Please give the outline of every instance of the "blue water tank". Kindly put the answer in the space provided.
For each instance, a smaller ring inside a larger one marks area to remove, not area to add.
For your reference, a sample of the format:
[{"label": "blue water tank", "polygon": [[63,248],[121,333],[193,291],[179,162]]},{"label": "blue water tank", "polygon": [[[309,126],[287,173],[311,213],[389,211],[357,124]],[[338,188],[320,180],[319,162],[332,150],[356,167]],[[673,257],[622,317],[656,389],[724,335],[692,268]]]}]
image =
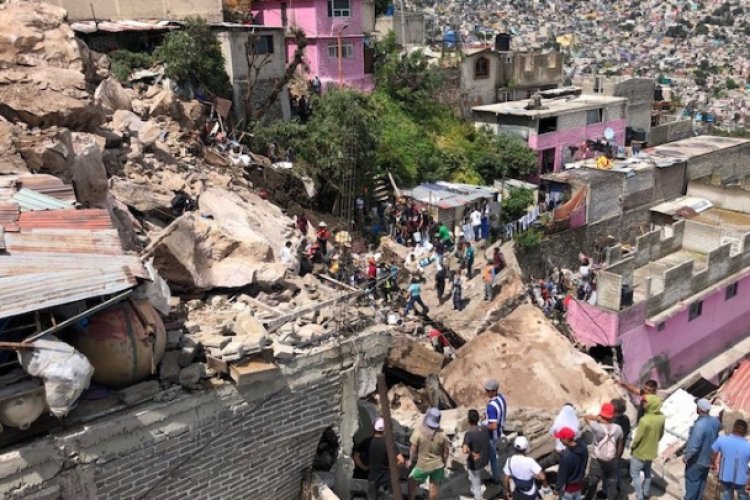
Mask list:
[{"label": "blue water tank", "polygon": [[394,5],[391,4],[386,7],[385,14],[387,16],[393,16],[395,10]]},{"label": "blue water tank", "polygon": [[449,48],[456,48],[458,41],[458,36],[455,31],[451,30],[445,33],[443,37],[443,41],[444,47]]}]

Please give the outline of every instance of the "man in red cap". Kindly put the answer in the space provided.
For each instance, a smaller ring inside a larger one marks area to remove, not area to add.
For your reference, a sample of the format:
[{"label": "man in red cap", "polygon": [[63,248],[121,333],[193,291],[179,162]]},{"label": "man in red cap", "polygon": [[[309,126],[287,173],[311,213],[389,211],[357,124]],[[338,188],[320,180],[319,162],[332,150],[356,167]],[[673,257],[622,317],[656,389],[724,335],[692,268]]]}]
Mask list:
[{"label": "man in red cap", "polygon": [[593,435],[593,447],[592,452],[593,460],[591,464],[585,496],[586,500],[591,500],[595,497],[600,480],[601,481],[609,499],[617,499],[617,459],[621,456],[624,445],[624,437],[622,428],[613,422],[615,415],[615,409],[612,403],[607,402],[602,405],[598,416],[588,415],[584,417]]},{"label": "man in red cap", "polygon": [[555,489],[562,500],[581,500],[581,493],[583,488],[588,459],[588,452],[585,444],[580,441],[576,441],[576,434],[574,430],[568,427],[564,427],[554,434],[555,438],[560,440],[565,447],[560,456],[559,467]]}]

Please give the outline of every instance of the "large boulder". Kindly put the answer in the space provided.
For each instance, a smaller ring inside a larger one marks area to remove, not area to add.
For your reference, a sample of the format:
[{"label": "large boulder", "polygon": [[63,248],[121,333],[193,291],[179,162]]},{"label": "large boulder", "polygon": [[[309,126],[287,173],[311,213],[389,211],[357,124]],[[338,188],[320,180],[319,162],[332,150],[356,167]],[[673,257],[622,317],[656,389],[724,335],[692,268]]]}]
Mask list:
[{"label": "large boulder", "polygon": [[500,383],[501,392],[505,395],[511,408],[527,407],[556,412],[566,402],[572,402],[576,407],[595,411],[601,403],[621,395],[618,387],[605,371],[589,356],[578,351],[552,324],[539,309],[529,304],[523,304],[491,329],[473,339],[457,351],[456,358],[440,372],[440,382],[445,390],[457,404],[481,409],[487,403],[482,384],[485,378],[496,378]]},{"label": "large boulder", "polygon": [[109,193],[107,176],[102,157],[100,148],[96,141],[96,136],[89,134],[77,134],[73,143],[75,155],[70,178],[76,187],[76,193],[78,201],[88,206],[106,209],[109,205]]},{"label": "large boulder", "polygon": [[162,277],[167,280],[171,288],[186,290],[221,288],[240,288],[254,283],[273,284],[280,283],[283,278],[283,267],[273,262],[272,252],[269,244],[256,235],[246,233],[239,235],[226,232],[217,222],[203,217],[195,213],[189,213],[180,217],[164,230],[167,234],[154,248],[154,264]]},{"label": "large boulder", "polygon": [[291,220],[276,207],[255,196],[247,202],[228,190],[209,189],[201,196],[199,213],[186,213],[166,228],[153,249],[155,267],[173,288],[187,290],[221,288],[237,288],[256,283],[267,286],[282,283],[284,276],[284,268],[274,255],[286,237],[292,237]]},{"label": "large boulder", "polygon": [[146,215],[152,215],[157,217],[171,214],[171,201],[174,194],[163,189],[161,185],[150,181],[146,178],[138,178],[140,182],[118,178],[112,178],[110,181],[110,188],[112,193],[115,198],[124,204]]},{"label": "large boulder", "polygon": [[70,170],[75,159],[75,153],[72,142],[72,136],[69,129],[54,127],[43,130],[38,130],[17,135],[15,145],[28,167],[34,171],[48,173],[61,177],[67,182],[70,182]]},{"label": "large boulder", "polygon": [[106,111],[112,113],[118,110],[132,111],[132,107],[133,91],[128,89],[124,89],[118,81],[110,77],[99,84],[94,94],[94,101],[98,104]]},{"label": "large boulder", "polygon": [[27,173],[28,169],[26,163],[17,149],[15,139],[21,134],[18,126],[6,122],[0,121],[0,175],[11,175]]},{"label": "large boulder", "polygon": [[73,32],[65,21],[65,10],[40,1],[16,1],[0,10],[0,115],[11,121],[21,121],[35,127],[63,126],[76,130],[90,130],[101,124],[105,118],[100,107],[93,105],[87,92],[83,61],[79,45]]}]

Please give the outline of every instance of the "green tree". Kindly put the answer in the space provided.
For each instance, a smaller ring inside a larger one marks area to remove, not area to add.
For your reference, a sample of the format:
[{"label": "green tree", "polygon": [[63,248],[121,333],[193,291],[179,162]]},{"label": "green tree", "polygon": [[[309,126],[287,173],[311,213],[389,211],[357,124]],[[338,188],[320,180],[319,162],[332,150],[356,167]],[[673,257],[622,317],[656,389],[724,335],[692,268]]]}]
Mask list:
[{"label": "green tree", "polygon": [[[359,182],[369,182],[377,174],[374,161],[380,138],[379,118],[371,96],[355,90],[346,89],[328,90],[322,97],[314,100],[312,117],[306,126],[306,141],[300,145],[299,154],[304,160],[310,173],[318,182],[324,199],[333,202],[341,193],[344,186],[344,179],[353,172]],[[330,209],[332,205],[323,208]]]},{"label": "green tree", "polygon": [[731,77],[727,77],[725,81],[725,85],[728,90],[733,90],[739,88],[739,86],[736,81],[732,78]]},{"label": "green tree", "polygon": [[202,87],[215,95],[228,96],[230,92],[230,83],[225,68],[225,63],[220,44],[205,21],[198,17],[186,18],[184,30],[170,32],[166,36],[163,43],[154,52],[155,59],[165,64],[165,76],[179,82],[188,82]]},{"label": "green tree", "polygon": [[537,169],[538,163],[537,156],[520,137],[509,134],[496,135],[485,129],[478,131],[478,136],[475,142],[475,152],[472,158],[473,168],[479,173],[486,183],[491,184],[494,180],[506,177],[523,178],[533,174]]},{"label": "green tree", "polygon": [[506,224],[517,220],[525,214],[529,205],[534,203],[533,191],[529,189],[517,187],[510,187],[508,191],[508,196],[505,196],[502,201],[502,223]]},{"label": "green tree", "polygon": [[427,103],[432,102],[432,97],[439,84],[440,80],[435,70],[430,67],[428,60],[420,49],[404,55],[399,51],[396,44],[395,34],[391,31],[383,41],[377,43],[375,47],[375,67],[376,83],[378,87],[395,99],[413,106],[423,106]]}]

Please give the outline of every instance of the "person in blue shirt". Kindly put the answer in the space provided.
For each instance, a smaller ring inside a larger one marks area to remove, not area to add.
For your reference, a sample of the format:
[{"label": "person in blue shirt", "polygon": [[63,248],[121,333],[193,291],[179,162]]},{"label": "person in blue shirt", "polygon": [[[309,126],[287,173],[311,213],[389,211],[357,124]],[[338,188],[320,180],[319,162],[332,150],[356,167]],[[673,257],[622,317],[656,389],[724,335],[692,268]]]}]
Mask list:
[{"label": "person in blue shirt", "polygon": [[413,308],[415,303],[419,304],[422,309],[422,314],[425,315],[429,312],[429,308],[425,305],[421,298],[421,284],[416,277],[411,282],[411,283],[407,289],[408,299],[406,307],[404,312],[404,316],[408,315],[409,311]]},{"label": "person in blue shirt", "polygon": [[683,458],[685,465],[685,500],[699,500],[703,497],[712,456],[712,444],[716,441],[720,428],[720,423],[717,418],[709,415],[711,404],[707,399],[701,399],[696,402],[698,416],[690,431]]},{"label": "person in blue shirt", "polygon": [[497,445],[498,439],[502,436],[507,414],[507,404],[503,395],[498,392],[499,384],[496,379],[488,379],[485,383],[484,387],[486,395],[489,399],[486,409],[486,415],[485,426],[490,435],[490,452],[489,457],[492,473],[491,481],[495,484],[500,484],[501,479],[500,472],[500,467],[497,455]]},{"label": "person in blue shirt", "polygon": [[747,433],[747,424],[745,420],[737,419],[734,424],[732,434],[718,437],[712,446],[712,457],[713,469],[718,471],[718,475],[721,486],[721,500],[733,500],[736,491],[739,500],[748,500],[749,496],[748,491],[750,487],[748,483],[748,465],[750,461],[750,444],[745,437]]}]

